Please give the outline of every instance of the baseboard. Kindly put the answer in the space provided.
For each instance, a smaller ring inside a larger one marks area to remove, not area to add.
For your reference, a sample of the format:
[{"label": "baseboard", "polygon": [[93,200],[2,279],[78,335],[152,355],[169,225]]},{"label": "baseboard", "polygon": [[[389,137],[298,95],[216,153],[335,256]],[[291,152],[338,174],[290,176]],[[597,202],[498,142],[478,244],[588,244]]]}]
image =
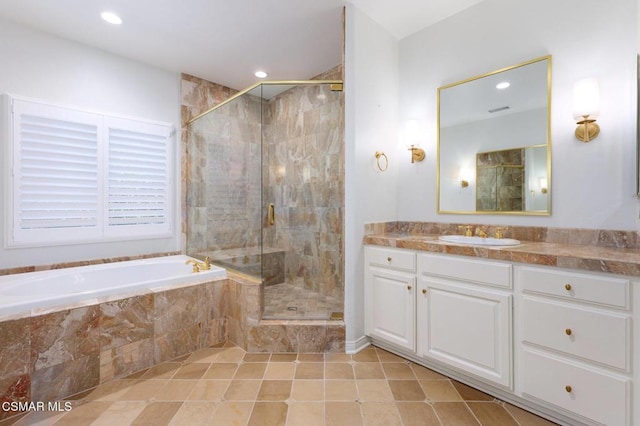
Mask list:
[{"label": "baseboard", "polygon": [[367,336],[363,336],[354,341],[345,341],[345,352],[348,354],[353,354],[357,353],[371,344],[370,340]]}]

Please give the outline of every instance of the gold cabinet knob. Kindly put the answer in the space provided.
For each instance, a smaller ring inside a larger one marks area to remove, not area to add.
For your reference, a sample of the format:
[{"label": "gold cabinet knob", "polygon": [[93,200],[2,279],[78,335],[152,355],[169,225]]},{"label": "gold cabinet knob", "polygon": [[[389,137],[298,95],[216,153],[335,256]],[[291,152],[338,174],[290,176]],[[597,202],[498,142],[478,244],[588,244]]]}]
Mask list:
[{"label": "gold cabinet knob", "polygon": [[410,286],[409,284],[407,287],[408,290],[411,290],[412,288],[411,284]]},{"label": "gold cabinet knob", "polygon": [[566,335],[571,336],[572,334],[572,330],[569,328],[565,329],[565,331]]},{"label": "gold cabinet knob", "polygon": [[427,294],[427,289],[422,289],[422,294],[425,295]]},{"label": "gold cabinet knob", "polygon": [[567,385],[566,387],[565,385],[565,389],[567,393],[571,393],[572,391],[572,387],[570,385]]},{"label": "gold cabinet knob", "polygon": [[389,264],[392,260],[392,257],[387,257],[387,261]]},{"label": "gold cabinet knob", "polygon": [[567,284],[569,283],[565,284],[565,288],[567,291],[571,291],[572,289],[572,288],[571,284]]}]

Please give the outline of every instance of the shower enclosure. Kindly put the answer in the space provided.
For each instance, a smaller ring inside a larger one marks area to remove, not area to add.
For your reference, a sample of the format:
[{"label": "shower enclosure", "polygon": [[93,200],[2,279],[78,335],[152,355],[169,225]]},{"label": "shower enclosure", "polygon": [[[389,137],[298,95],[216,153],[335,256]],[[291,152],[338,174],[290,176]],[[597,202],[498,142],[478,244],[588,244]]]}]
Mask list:
[{"label": "shower enclosure", "polygon": [[341,319],[343,310],[344,278],[343,246],[344,178],[344,122],[342,85],[340,81],[313,81],[263,82],[237,94],[188,123],[186,140],[188,157],[186,175],[187,254],[199,258],[210,257],[212,263],[260,279],[263,287],[263,319]]}]

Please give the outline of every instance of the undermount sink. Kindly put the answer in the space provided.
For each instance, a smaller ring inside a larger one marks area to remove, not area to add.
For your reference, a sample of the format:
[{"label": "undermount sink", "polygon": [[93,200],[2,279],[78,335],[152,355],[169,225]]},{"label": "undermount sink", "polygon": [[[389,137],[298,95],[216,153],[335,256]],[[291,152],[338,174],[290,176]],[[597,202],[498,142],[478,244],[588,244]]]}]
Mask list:
[{"label": "undermount sink", "polygon": [[499,246],[510,246],[519,245],[520,241],[515,239],[503,238],[482,237],[476,236],[450,235],[442,235],[444,236],[439,236],[439,240],[449,242],[463,244],[476,245]]}]

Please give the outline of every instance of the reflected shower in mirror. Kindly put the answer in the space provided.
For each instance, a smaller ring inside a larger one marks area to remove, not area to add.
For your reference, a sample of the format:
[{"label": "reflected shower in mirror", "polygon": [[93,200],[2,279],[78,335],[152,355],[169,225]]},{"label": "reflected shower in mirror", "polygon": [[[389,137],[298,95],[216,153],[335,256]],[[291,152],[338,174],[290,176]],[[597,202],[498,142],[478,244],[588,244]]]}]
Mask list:
[{"label": "reflected shower in mirror", "polygon": [[[551,56],[547,56],[438,88],[438,213],[479,214],[517,214],[550,215],[550,108]],[[462,180],[463,175],[470,177]]]}]

